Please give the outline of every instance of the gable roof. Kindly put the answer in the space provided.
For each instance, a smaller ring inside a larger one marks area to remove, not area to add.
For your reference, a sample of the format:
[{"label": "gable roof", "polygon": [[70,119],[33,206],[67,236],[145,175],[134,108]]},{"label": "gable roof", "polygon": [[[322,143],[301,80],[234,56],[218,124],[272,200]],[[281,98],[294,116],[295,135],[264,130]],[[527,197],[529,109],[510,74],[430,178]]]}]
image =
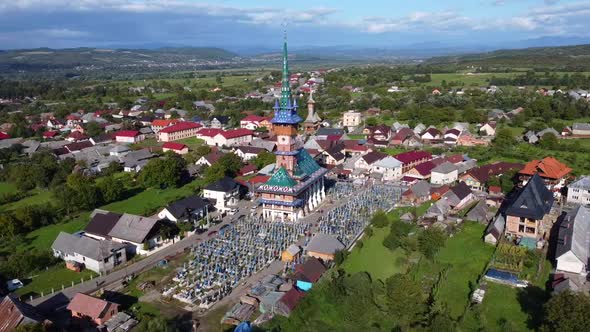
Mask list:
[{"label": "gable roof", "polygon": [[152,126],[161,127],[166,127],[177,123],[181,121],[177,119],[165,119],[167,120],[162,119],[158,119],[153,121],[152,122]]},{"label": "gable roof", "polygon": [[112,307],[118,306],[117,304],[107,301],[90,296],[82,293],[77,293],[72,299],[66,308],[72,312],[76,312],[95,319],[104,317],[105,314],[109,312]]},{"label": "gable roof", "polygon": [[122,215],[122,214],[107,211],[95,210],[94,217],[93,215],[89,223],[84,230],[87,234],[88,233],[101,236],[107,238],[109,233],[118,221]]},{"label": "gable roof", "polygon": [[221,192],[229,192],[235,189],[238,185],[238,184],[235,180],[227,176],[205,187],[206,190]]},{"label": "gable roof", "polygon": [[202,127],[202,125],[198,123],[192,122],[180,122],[178,123],[173,125],[162,129],[159,133],[171,133],[188,130],[193,129],[197,129],[201,127]]},{"label": "gable roof", "polygon": [[180,151],[186,148],[188,148],[188,146],[184,144],[175,142],[165,142],[162,146],[162,148],[169,149],[173,150]]},{"label": "gable roof", "polygon": [[37,309],[29,304],[22,302],[10,295],[4,297],[0,303],[0,331],[13,331],[18,326],[22,324],[30,324],[41,323],[46,319],[38,311]]},{"label": "gable roof", "polygon": [[307,245],[305,249],[309,251],[325,254],[333,254],[340,250],[344,249],[345,247],[339,240],[332,236],[327,234],[319,233],[312,237],[310,241]]},{"label": "gable roof", "polygon": [[109,233],[109,236],[132,242],[137,243],[142,243],[157,226],[159,219],[134,215],[124,213]]},{"label": "gable roof", "polygon": [[379,167],[389,169],[394,169],[402,166],[402,162],[391,156],[388,156],[384,158],[380,160],[379,160],[373,164],[375,167]]},{"label": "gable roof", "polygon": [[135,137],[139,135],[140,133],[139,131],[133,130],[122,130],[115,133],[115,137]]},{"label": "gable roof", "polygon": [[583,176],[578,180],[568,185],[568,189],[573,188],[577,189],[590,190],[590,176]]},{"label": "gable roof", "polygon": [[541,219],[550,211],[554,201],[553,195],[545,186],[541,177],[536,173],[528,182],[526,186],[521,190],[506,209],[506,215],[529,218],[537,220]]},{"label": "gable roof", "polygon": [[286,187],[290,188],[294,187],[297,183],[288,173],[284,167],[280,167],[270,178],[266,183],[266,185],[271,186]]},{"label": "gable roof", "polygon": [[173,202],[165,208],[176,218],[180,218],[186,215],[188,211],[202,210],[210,203],[201,197],[195,195]]},{"label": "gable roof", "polygon": [[408,151],[410,152],[406,152],[395,155],[394,157],[400,161],[405,164],[415,162],[413,161],[419,160],[425,158],[431,158],[432,156],[429,152],[423,151]]},{"label": "gable roof", "polygon": [[217,162],[217,161],[225,154],[219,151],[213,151],[208,154],[202,157],[211,164],[211,165]]},{"label": "gable roof", "polygon": [[417,182],[408,189],[404,194],[408,193],[412,193],[417,197],[419,197],[430,196],[430,192],[431,186],[429,182],[422,180]]},{"label": "gable roof", "polygon": [[571,251],[579,260],[585,264],[587,264],[590,257],[590,208],[579,205],[573,210],[568,212],[561,222],[559,229],[558,241],[557,244],[555,257],[558,258],[564,254]]},{"label": "gable roof", "polygon": [[263,152],[267,151],[267,150],[261,147],[249,146],[239,146],[235,148],[235,149],[240,151],[245,154],[255,154],[257,155]]},{"label": "gable roof", "polygon": [[310,256],[304,263],[299,265],[295,266],[295,271],[300,274],[304,276],[307,281],[314,283],[318,281],[322,275],[326,270],[325,266],[316,258]]},{"label": "gable roof", "polygon": [[97,261],[101,261],[110,256],[113,255],[113,251],[115,251],[125,247],[125,244],[115,242],[108,240],[99,240],[85,236],[71,234],[63,232],[60,232],[58,236],[51,246],[51,248],[64,253],[75,253],[80,255]]},{"label": "gable roof", "polygon": [[253,135],[253,132],[251,130],[243,128],[239,128],[237,129],[225,131],[221,131],[219,134],[223,136],[224,138],[229,139],[246,136],[251,135]]},{"label": "gable roof", "polygon": [[523,169],[520,172],[520,174],[531,175],[535,174],[539,174],[541,177],[553,179],[559,179],[570,173],[573,170],[567,166],[556,159],[552,157],[547,157],[540,160],[533,160],[525,165]]},{"label": "gable roof", "polygon": [[461,181],[456,185],[450,188],[450,192],[451,191],[461,200],[462,200],[472,193],[471,188],[464,183],[466,182]]},{"label": "gable roof", "polygon": [[368,165],[371,165],[378,161],[387,157],[388,156],[387,154],[376,151],[373,151],[366,154],[361,157]]},{"label": "gable roof", "polygon": [[203,128],[198,131],[198,135],[203,136],[211,137],[215,137],[215,136],[223,131],[222,129],[214,128]]},{"label": "gable roof", "polygon": [[494,176],[499,175],[507,171],[514,169],[521,169],[523,165],[518,163],[499,162],[491,164],[485,165],[469,170],[468,173],[470,175],[481,183],[485,183],[489,180],[490,176]]},{"label": "gable roof", "polygon": [[437,166],[430,171],[433,173],[448,174],[458,170],[458,167],[455,165],[449,162],[446,161],[441,164]]}]

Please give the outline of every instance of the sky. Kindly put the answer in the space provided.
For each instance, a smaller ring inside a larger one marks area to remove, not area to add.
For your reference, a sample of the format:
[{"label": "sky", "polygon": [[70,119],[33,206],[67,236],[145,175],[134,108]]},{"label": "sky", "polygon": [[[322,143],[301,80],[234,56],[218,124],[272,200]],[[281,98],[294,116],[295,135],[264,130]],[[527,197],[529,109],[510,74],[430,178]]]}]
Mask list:
[{"label": "sky", "polygon": [[291,47],[342,46],[367,47],[414,47],[418,45],[454,45],[499,45],[550,36],[556,38],[586,35],[590,28],[590,1],[540,0],[454,0],[450,1],[430,0],[306,0],[288,1],[232,0],[202,1],[190,0],[0,0],[0,49],[49,47],[54,48],[87,47],[130,48],[163,46],[214,46],[234,50],[242,48],[280,48],[284,25],[287,29]]}]

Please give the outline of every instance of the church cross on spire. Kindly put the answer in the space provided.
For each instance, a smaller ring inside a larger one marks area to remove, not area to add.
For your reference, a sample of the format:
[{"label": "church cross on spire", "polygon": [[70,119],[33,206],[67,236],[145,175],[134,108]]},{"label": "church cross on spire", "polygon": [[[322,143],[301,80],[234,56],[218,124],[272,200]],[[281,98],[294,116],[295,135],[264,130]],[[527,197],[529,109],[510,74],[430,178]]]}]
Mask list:
[{"label": "church cross on spire", "polygon": [[291,96],[290,81],[290,77],[288,65],[287,37],[287,33],[285,28],[284,35],[283,58],[282,78],[281,95],[280,105],[283,109],[287,107],[289,103]]}]

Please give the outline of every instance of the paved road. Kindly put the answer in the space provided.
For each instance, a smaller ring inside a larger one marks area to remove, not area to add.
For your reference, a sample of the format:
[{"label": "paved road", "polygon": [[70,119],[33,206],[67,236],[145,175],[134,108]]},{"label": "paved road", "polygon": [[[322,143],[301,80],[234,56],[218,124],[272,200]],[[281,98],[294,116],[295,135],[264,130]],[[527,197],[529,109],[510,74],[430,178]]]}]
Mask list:
[{"label": "paved road", "polygon": [[[60,292],[71,299],[76,293],[91,293],[101,288],[105,288],[116,283],[120,283],[126,276],[133,274],[137,275],[142,272],[155,266],[158,262],[167,257],[176,255],[184,252],[184,250],[208,238],[207,234],[211,231],[217,231],[224,225],[228,224],[233,220],[247,213],[246,207],[240,207],[238,213],[232,216],[225,217],[222,222],[209,228],[207,232],[200,234],[194,234],[166,247],[151,255],[137,262],[115,271],[107,275],[90,280],[67,288]],[[33,305],[37,305],[52,297],[59,292],[43,296],[28,302]]]}]

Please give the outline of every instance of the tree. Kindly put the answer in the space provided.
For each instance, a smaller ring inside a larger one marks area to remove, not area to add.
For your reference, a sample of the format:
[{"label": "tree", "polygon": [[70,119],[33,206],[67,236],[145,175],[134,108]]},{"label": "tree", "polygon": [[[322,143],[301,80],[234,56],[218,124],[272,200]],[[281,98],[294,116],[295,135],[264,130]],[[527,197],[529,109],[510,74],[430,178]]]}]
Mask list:
[{"label": "tree", "polygon": [[250,161],[259,169],[261,169],[266,166],[272,164],[276,162],[276,157],[274,154],[267,151],[264,151],[259,154],[253,159]]},{"label": "tree", "polygon": [[386,289],[386,295],[389,312],[396,318],[403,330],[406,330],[413,325],[420,322],[425,318],[427,310],[426,299],[420,284],[414,280],[412,280],[408,274],[397,274],[388,278],[385,283]]},{"label": "tree", "polygon": [[539,142],[539,146],[542,148],[550,150],[557,150],[559,147],[559,142],[557,138],[554,134],[550,133],[546,133],[540,138]]},{"label": "tree", "polygon": [[374,226],[378,228],[382,228],[388,225],[389,221],[387,216],[382,210],[378,210],[373,216],[370,222]]},{"label": "tree", "polygon": [[103,134],[103,129],[98,122],[94,121],[93,121],[86,123],[85,133],[87,136],[92,137],[99,136],[102,132]]},{"label": "tree", "polygon": [[495,139],[493,140],[494,146],[496,149],[501,150],[509,149],[513,147],[516,143],[516,141],[512,132],[509,128],[501,128],[497,130]]},{"label": "tree", "polygon": [[98,184],[98,190],[99,188],[104,203],[108,203],[120,200],[122,198],[124,191],[124,186],[121,181],[117,179],[113,176],[107,176],[102,179]]},{"label": "tree", "polygon": [[446,233],[438,228],[432,227],[421,232],[418,238],[418,248],[421,253],[428,259],[432,260],[436,254],[444,245],[447,237]]},{"label": "tree", "polygon": [[402,245],[402,244],[407,237],[413,226],[405,223],[399,220],[394,220],[391,224],[391,228],[390,232],[383,241],[383,245],[389,249],[393,251]]},{"label": "tree", "polygon": [[226,176],[231,177],[235,177],[238,171],[242,166],[242,162],[239,156],[233,153],[228,153],[219,158],[220,159],[205,171],[205,178],[207,183],[211,183],[216,181]]},{"label": "tree", "polygon": [[147,164],[141,171],[139,178],[139,181],[146,187],[158,187],[162,188],[169,187],[177,187],[181,185],[183,178],[186,165],[184,159],[173,153],[167,155],[163,158],[158,158],[150,160]]},{"label": "tree", "polygon": [[42,324],[38,323],[34,324],[23,324],[18,326],[14,331],[15,332],[44,332],[46,331]]},{"label": "tree", "polygon": [[590,298],[586,295],[582,293],[575,293],[568,290],[553,296],[544,306],[544,320],[540,331],[558,331],[562,332],[571,331],[585,331],[590,325]]}]

